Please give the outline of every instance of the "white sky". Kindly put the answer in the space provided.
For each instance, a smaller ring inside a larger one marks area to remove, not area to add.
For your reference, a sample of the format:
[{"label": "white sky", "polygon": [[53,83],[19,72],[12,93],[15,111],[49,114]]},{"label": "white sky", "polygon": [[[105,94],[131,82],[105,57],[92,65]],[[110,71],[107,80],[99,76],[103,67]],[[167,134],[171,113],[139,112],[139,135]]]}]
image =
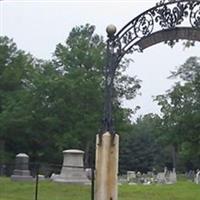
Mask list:
[{"label": "white sky", "polygon": [[[55,49],[56,44],[64,42],[72,28],[78,25],[83,25],[88,23],[96,26],[96,33],[103,35],[106,39],[106,34],[105,30],[108,24],[115,24],[119,30],[127,23],[142,12],[154,6],[158,1],[153,0],[139,1],[134,0],[114,1],[105,0],[71,1],[66,0],[61,1],[35,0],[34,1],[28,0],[5,0],[0,2],[0,35],[3,36],[5,35],[14,39],[19,48],[31,53],[37,58],[50,59]],[[173,81],[165,79],[170,75],[170,71],[174,70],[175,66],[179,66],[184,63],[187,58],[191,56],[199,56],[199,52],[200,44],[197,42],[195,47],[183,51],[182,41],[178,43],[172,50],[168,45],[160,44],[154,46],[147,49],[142,53],[134,53],[131,57],[135,62],[129,67],[128,72],[131,75],[136,75],[143,81],[141,90],[142,94],[132,101],[124,102],[125,106],[132,107],[139,105],[141,108],[137,115],[143,114],[151,112],[158,113],[159,109],[155,102],[152,102],[152,96],[162,94],[172,86]]]}]

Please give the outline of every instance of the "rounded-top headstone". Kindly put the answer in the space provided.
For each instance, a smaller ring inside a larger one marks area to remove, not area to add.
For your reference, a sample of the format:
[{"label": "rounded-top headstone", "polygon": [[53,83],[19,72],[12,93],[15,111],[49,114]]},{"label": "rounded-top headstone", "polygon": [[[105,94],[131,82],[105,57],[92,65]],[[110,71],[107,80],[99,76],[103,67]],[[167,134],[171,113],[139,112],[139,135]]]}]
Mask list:
[{"label": "rounded-top headstone", "polygon": [[11,176],[11,180],[18,181],[23,181],[27,180],[32,181],[33,179],[34,178],[30,175],[29,166],[29,156],[26,154],[24,153],[20,153],[16,155],[15,164],[15,168],[13,172],[13,175]]},{"label": "rounded-top headstone", "polygon": [[15,168],[21,170],[28,170],[29,160],[29,156],[27,154],[23,153],[20,153],[16,155]]},{"label": "rounded-top headstone", "polygon": [[26,154],[24,153],[20,153],[15,156],[17,157],[24,157],[28,158],[30,157]]}]

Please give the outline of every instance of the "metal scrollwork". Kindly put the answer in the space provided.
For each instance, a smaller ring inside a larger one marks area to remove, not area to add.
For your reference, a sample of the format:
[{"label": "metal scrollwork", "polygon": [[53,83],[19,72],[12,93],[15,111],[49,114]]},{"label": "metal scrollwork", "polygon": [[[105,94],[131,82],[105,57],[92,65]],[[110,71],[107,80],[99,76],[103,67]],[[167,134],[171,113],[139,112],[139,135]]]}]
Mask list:
[{"label": "metal scrollwork", "polygon": [[170,3],[178,2],[182,0],[162,0],[156,4],[157,6],[165,4],[169,2]]},{"label": "metal scrollwork", "polygon": [[200,0],[162,0],[154,7],[144,12],[137,17],[132,20],[126,25],[112,38],[115,43],[115,48],[118,49],[117,52],[118,61],[119,63],[124,54],[131,53],[136,49],[140,48],[135,46],[137,46],[137,42],[141,39],[160,30],[167,30],[182,26],[187,28],[189,24],[195,28],[200,28]]},{"label": "metal scrollwork", "polygon": [[153,31],[154,22],[153,19],[153,15],[152,17],[151,13],[147,13],[138,18],[134,26],[134,31],[136,36],[140,38],[148,35]]},{"label": "metal scrollwork", "polygon": [[172,9],[167,6],[168,5],[163,5],[163,7],[159,8],[154,11],[154,14],[156,11],[156,14],[155,21],[159,23],[162,28],[167,29],[173,28],[178,25],[182,23],[184,21],[184,17],[187,17],[188,14],[187,9],[188,6],[179,2],[178,2],[176,7],[172,8]]},{"label": "metal scrollwork", "polygon": [[194,3],[192,10],[190,14],[190,23],[192,27],[196,28],[200,28],[200,2],[199,2],[195,4]]},{"label": "metal scrollwork", "polygon": [[126,44],[127,44],[133,40],[133,34],[131,30],[129,31],[127,31],[125,35],[123,37],[123,43]]}]

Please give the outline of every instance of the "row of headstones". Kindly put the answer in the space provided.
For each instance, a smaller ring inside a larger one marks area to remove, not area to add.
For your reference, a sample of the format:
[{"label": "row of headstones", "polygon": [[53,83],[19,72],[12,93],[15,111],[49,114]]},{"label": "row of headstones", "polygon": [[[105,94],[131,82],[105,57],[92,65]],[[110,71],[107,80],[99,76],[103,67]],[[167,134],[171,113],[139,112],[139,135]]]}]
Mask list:
[{"label": "row of headstones", "polygon": [[[51,179],[52,180],[57,182],[76,183],[86,183],[86,184],[90,182],[89,179],[91,179],[91,173],[90,169],[88,169],[84,170],[83,161],[83,159],[84,151],[79,150],[75,150],[71,149],[73,150],[67,150],[63,151],[63,157],[64,155],[62,168],[60,174],[52,174]],[[147,174],[143,174],[139,172],[131,171],[127,171],[127,176],[126,180],[121,180],[121,182],[127,182],[130,184],[135,184],[140,183],[145,184],[158,183],[167,184],[176,183],[177,179],[175,170],[171,171],[167,170],[167,168],[164,168],[164,172],[157,173],[153,172],[148,172]],[[16,181],[19,180],[33,180],[33,177],[31,175],[29,168],[29,157],[26,153],[21,153],[16,155],[15,168],[11,177],[11,179]],[[196,175],[194,171],[193,175],[193,179],[196,184],[200,184],[200,170],[197,170]],[[188,176],[192,176],[190,174],[189,172]],[[43,178],[42,176],[39,177]]]},{"label": "row of headstones", "polygon": [[171,171],[166,168],[164,168],[164,172],[155,173],[154,171],[142,174],[142,173],[138,171],[139,172],[131,171],[127,171],[127,177],[126,181],[127,183],[132,185],[137,184],[146,184],[146,185],[155,183],[164,184],[172,184],[176,183],[177,179],[175,170]]},{"label": "row of headstones", "polygon": [[[147,174],[143,174],[138,171],[137,173],[134,171],[127,171],[127,174],[126,179],[123,180],[123,182],[126,182],[133,185],[138,183],[147,184],[157,183],[164,184],[172,184],[177,182],[177,178],[175,170],[171,171],[166,168],[164,168],[164,172],[156,173],[154,171],[152,172],[148,172]],[[200,171],[198,168],[196,171],[192,170],[187,173],[186,172],[186,177],[194,182],[194,183],[199,184],[200,184]]]},{"label": "row of headstones", "polygon": [[[67,150],[63,151],[63,157],[64,155],[62,168],[60,174],[52,174],[51,179],[52,180],[56,182],[77,183],[89,183],[89,176],[88,171],[86,172],[83,165],[83,159],[84,151],[71,149],[72,150]],[[35,179],[31,176],[31,174],[29,168],[29,157],[26,153],[21,153],[16,155],[15,166],[15,168],[11,177],[11,180],[18,181],[27,181],[25,180],[31,181]]]}]

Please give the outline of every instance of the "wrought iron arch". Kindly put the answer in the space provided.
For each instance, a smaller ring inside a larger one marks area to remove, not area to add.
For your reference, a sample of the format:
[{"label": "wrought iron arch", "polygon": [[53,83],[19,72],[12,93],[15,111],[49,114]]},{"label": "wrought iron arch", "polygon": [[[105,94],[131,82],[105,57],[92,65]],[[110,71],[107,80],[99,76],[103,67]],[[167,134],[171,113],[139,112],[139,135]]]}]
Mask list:
[{"label": "wrought iron arch", "polygon": [[107,27],[108,38],[107,43],[107,64],[105,68],[105,101],[104,108],[103,125],[101,133],[107,132],[107,131],[115,135],[113,123],[112,113],[113,95],[113,84],[116,68],[118,67],[119,63],[125,54],[132,53],[136,51],[141,52],[146,48],[156,44],[163,41],[167,42],[171,45],[179,39],[186,39],[191,40],[200,41],[200,0],[167,0],[169,1],[162,0],[153,7],[147,10],[136,17],[129,22],[119,31],[115,35],[116,29],[113,25]]}]

